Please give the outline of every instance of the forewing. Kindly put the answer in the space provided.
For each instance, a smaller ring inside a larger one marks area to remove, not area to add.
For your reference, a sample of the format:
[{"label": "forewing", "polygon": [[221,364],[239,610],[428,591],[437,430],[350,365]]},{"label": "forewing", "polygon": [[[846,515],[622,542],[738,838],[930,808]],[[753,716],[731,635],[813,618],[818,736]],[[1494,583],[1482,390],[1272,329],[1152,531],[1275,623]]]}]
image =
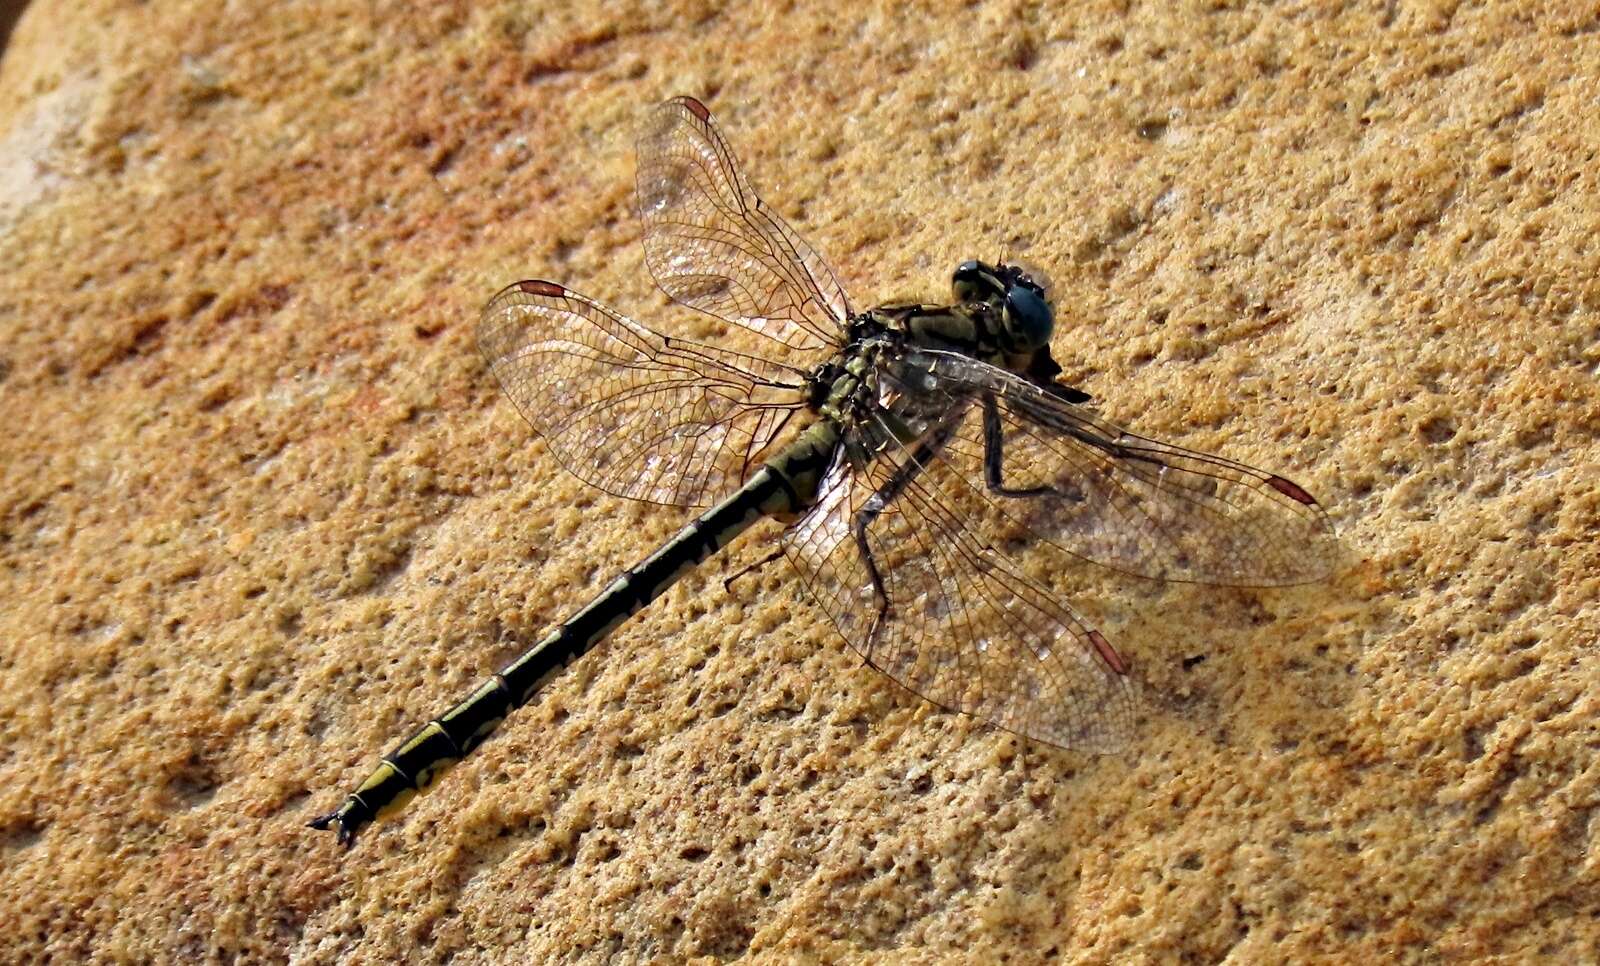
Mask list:
[{"label": "forewing", "polygon": [[734,354],[662,335],[554,282],[522,281],[503,289],[485,306],[478,332],[480,347],[508,397],[571,473],[608,493],[640,500],[684,506],[704,506],[738,485],[799,403],[795,389],[753,375]]},{"label": "forewing", "polygon": [[[784,552],[845,640],[876,667],[913,692],[945,708],[961,711],[1010,731],[1059,746],[1105,753],[1126,745],[1134,726],[1134,705],[1124,663],[1103,636],[1085,624],[1062,599],[1026,575],[993,545],[977,538],[964,522],[964,511],[949,499],[948,469],[914,445],[890,444],[886,454],[857,469],[841,457],[825,478],[818,503],[783,535]],[[865,515],[859,543],[853,522]]]},{"label": "forewing", "polygon": [[[706,107],[694,98],[680,97],[656,107],[638,141],[637,199],[644,228],[646,261],[659,286],[677,302],[741,325],[800,353],[813,353],[840,342],[850,307],[834,275],[815,250],[755,195]],[[808,359],[784,360],[800,366]]]},{"label": "forewing", "polygon": [[975,487],[985,487],[983,409],[991,408],[991,435],[997,430],[1002,443],[1001,482],[1006,490],[1034,495],[1005,496],[988,489],[989,496],[1009,517],[1066,552],[1127,573],[1170,581],[1240,586],[1281,586],[1321,580],[1335,568],[1338,547],[1326,512],[1305,489],[1284,477],[1248,465],[1134,435],[1009,372],[952,352],[917,352],[906,366],[927,371],[928,396],[920,405],[945,405],[947,400],[975,400],[944,457]]}]

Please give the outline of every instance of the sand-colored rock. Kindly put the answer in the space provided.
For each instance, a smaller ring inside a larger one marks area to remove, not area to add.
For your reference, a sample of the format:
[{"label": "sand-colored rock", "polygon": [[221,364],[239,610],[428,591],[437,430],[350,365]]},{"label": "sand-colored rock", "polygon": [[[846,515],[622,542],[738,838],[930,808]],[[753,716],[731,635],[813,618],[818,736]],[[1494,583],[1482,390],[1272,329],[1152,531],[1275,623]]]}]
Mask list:
[{"label": "sand-colored rock", "polygon": [[[933,4],[918,10],[713,5],[373,4],[33,4],[0,63],[0,960],[707,961],[1029,962],[1583,959],[1600,946],[1600,649],[1600,15],[1590,4],[1096,5]],[[859,306],[897,296],[939,297],[962,257],[1019,256],[1050,271],[1062,321],[1054,352],[1113,420],[1294,476],[1329,505],[1350,555],[1339,578],[1288,592],[1130,588],[1089,608],[1116,630],[1150,711],[1135,752],[1100,759],[1030,744],[910,698],[847,650],[779,564],[726,594],[721,576],[762,556],[775,530],[760,529],[617,632],[426,797],[345,852],[303,823],[333,806],[381,753],[671,533],[684,513],[600,496],[564,474],[497,392],[472,343],[478,306],[506,281],[551,277],[664,325],[697,325],[650,287],[631,213],[631,133],[643,107],[674,93],[697,93],[716,111],[760,190],[830,258]]]}]

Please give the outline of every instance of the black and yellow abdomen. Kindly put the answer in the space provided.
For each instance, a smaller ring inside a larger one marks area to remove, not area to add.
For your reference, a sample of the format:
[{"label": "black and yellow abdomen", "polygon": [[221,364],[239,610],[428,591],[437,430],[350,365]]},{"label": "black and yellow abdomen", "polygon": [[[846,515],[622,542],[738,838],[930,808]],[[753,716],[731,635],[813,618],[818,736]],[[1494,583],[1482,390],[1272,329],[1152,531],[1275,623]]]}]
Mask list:
[{"label": "black and yellow abdomen", "polygon": [[671,587],[685,573],[733,541],[741,533],[763,517],[788,518],[809,508],[839,438],[839,429],[829,420],[816,423],[760,469],[737,491],[689,523],[658,550],[615,579],[599,595],[508,666],[482,683],[473,693],[424,726],[385,757],[338,810],[318,817],[308,824],[322,830],[337,824],[339,841],[349,846],[362,826],[403,807],[415,795],[430,788],[446,770],[486,740],[510,712],[530,701],[549,679],[605,638],[611,631]]}]

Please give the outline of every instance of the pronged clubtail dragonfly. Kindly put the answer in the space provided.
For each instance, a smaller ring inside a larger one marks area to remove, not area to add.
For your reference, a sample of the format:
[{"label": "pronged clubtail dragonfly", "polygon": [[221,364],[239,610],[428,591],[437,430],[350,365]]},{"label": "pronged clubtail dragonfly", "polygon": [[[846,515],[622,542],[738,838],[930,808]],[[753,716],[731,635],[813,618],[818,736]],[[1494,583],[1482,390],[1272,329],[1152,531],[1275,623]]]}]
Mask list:
[{"label": "pronged clubtail dragonfly", "polygon": [[[927,700],[1049,744],[1103,753],[1127,740],[1135,717],[1127,660],[1050,584],[1069,564],[1086,560],[1125,574],[1160,580],[1239,586],[1287,585],[1320,579],[1331,569],[1334,543],[1327,516],[1306,489],[1280,475],[1129,434],[1086,410],[1087,394],[1060,383],[1049,345],[1055,315],[1041,285],[1020,267],[969,261],[955,269],[951,305],[892,304],[857,313],[817,252],[756,196],[708,111],[699,101],[682,96],[656,109],[638,144],[637,194],[647,263],[658,285],[676,301],[744,329],[762,352],[667,337],[553,281],[518,281],[487,303],[477,336],[503,389],[569,472],[607,493],[704,512],[517,659],[389,754],[340,808],[311,822],[349,845],[362,827],[427,788],[559,672],[686,573],[764,517],[786,522],[779,549],[844,639],[873,666]],[[1020,561],[1043,556],[1046,567],[1030,571]]]}]

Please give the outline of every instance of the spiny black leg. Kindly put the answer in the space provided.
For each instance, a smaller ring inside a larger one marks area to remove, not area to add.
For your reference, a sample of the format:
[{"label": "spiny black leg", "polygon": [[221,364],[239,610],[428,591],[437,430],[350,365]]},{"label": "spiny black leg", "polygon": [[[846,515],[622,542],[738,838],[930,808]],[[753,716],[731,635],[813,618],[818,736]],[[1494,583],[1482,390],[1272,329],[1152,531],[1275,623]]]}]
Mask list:
[{"label": "spiny black leg", "polygon": [[763,567],[767,564],[783,556],[784,552],[781,548],[753,563],[742,568],[731,576],[724,579],[724,588],[727,593],[732,593],[732,585],[738,579]]},{"label": "spiny black leg", "polygon": [[888,617],[890,605],[882,579],[866,537],[866,526],[882,512],[878,494],[874,494],[863,508],[854,514],[852,522],[852,531],[859,553],[867,571],[878,605],[878,609],[867,635],[863,648],[869,664],[873,663],[870,656],[875,646],[877,634],[884,620]]},{"label": "spiny black leg", "polygon": [[852,517],[852,533],[879,603],[878,612],[869,631],[864,649],[865,653],[870,654],[882,622],[889,616],[891,607],[881,575],[867,540],[866,529],[911,482],[926,469],[936,455],[948,442],[954,432],[954,418],[949,418],[917,444],[909,459],[900,465],[890,477],[865,503]]},{"label": "spiny black leg", "polygon": [[989,490],[1003,496],[1014,497],[1026,497],[1037,496],[1055,491],[1054,487],[1046,485],[1020,489],[1005,487],[1003,480],[1003,433],[996,401],[992,394],[986,393],[982,397],[984,442],[984,465],[986,484]]}]

